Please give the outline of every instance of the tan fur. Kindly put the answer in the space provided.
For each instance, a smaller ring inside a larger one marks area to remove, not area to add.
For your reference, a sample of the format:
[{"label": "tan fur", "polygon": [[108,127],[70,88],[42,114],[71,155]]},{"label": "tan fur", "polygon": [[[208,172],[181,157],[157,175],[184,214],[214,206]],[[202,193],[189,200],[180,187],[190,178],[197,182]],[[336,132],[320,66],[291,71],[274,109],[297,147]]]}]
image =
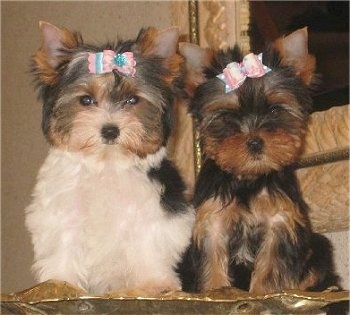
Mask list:
[{"label": "tan fur", "polygon": [[50,85],[54,84],[56,82],[57,74],[55,70],[48,62],[48,58],[45,52],[41,50],[39,50],[36,54],[33,59],[36,64],[38,69],[40,72],[40,78],[41,82],[45,84]]},{"label": "tan fur", "polygon": [[319,275],[317,274],[316,274],[312,269],[301,283],[299,283],[298,288],[301,290],[305,291],[312,287],[316,285],[319,279]]},{"label": "tan fur", "polygon": [[[310,286],[313,280],[312,275],[306,279],[304,284],[299,285],[293,277],[288,278],[288,274],[280,275],[281,267],[276,259],[279,255],[278,250],[279,230],[287,231],[293,242],[297,242],[296,227],[296,223],[305,228],[307,223],[297,207],[291,200],[284,196],[270,196],[267,191],[263,191],[252,200],[251,207],[249,212],[237,205],[235,201],[224,208],[220,201],[212,198],[208,200],[201,206],[197,210],[196,222],[194,230],[194,242],[200,248],[205,249],[206,257],[201,272],[200,286],[202,291],[228,286],[232,280],[228,275],[229,259],[230,259],[228,246],[229,236],[234,230],[239,221],[244,222],[245,226],[253,227],[263,223],[266,230],[266,235],[255,260],[255,266],[251,281],[250,292],[257,294],[264,294],[288,287],[291,288],[301,288]],[[243,248],[241,254],[246,259],[253,260],[253,257],[247,257],[251,254]]]},{"label": "tan fur", "polygon": [[[311,84],[314,76],[314,72],[316,67],[316,60],[314,56],[308,53],[307,43],[308,39],[307,27],[300,29],[285,37],[278,38],[274,43],[275,48],[279,51],[282,57],[282,61],[286,64],[294,67],[297,75],[301,78],[303,82],[307,85]],[[298,45],[303,46],[301,54],[299,51],[299,56],[293,54],[292,49],[288,46],[293,46],[295,40]],[[288,43],[291,42],[291,44]]]},{"label": "tan fur", "polygon": [[144,32],[142,36],[138,41],[140,51],[145,55],[149,55],[154,54],[154,42],[158,32],[156,28],[150,27]]},{"label": "tan fur", "polygon": [[[280,52],[282,67],[277,63],[275,68],[262,79],[252,79],[247,85],[225,94],[215,78],[215,72],[222,72],[221,63],[231,57],[223,51],[217,51],[218,55],[211,65],[210,60],[214,58],[213,52],[190,44],[180,45],[180,51],[186,58],[188,68],[187,87],[189,94],[195,97],[195,88],[204,83],[200,88],[197,100],[190,109],[198,119],[200,138],[205,158],[203,175],[199,180],[209,180],[217,165],[220,169],[217,177],[213,176],[214,184],[199,182],[196,202],[203,202],[198,208],[194,233],[194,242],[200,252],[199,289],[203,291],[233,285],[245,287],[249,278],[244,272],[236,279],[230,279],[239,273],[243,264],[248,268],[247,272],[252,271],[249,289],[250,293],[262,295],[286,289],[309,289],[322,283],[326,273],[321,266],[310,266],[315,258],[313,251],[313,235],[307,213],[307,207],[298,192],[298,187],[287,187],[288,184],[295,185],[291,167],[296,162],[302,152],[310,102],[308,91],[298,79],[294,80],[293,75],[297,75],[306,86],[312,83],[315,66],[315,58],[308,53],[308,29],[304,28],[275,41],[274,47]],[[210,81],[206,82],[204,68],[209,68],[208,75]],[[212,194],[217,194],[218,198],[213,200]],[[295,88],[289,84],[301,85]],[[285,74],[286,84],[282,83]],[[275,61],[271,60],[271,69]],[[302,94],[306,99],[301,101]]]},{"label": "tan fur", "polygon": [[298,288],[298,282],[295,277],[291,277],[288,273],[281,274],[281,270],[285,270],[280,265],[281,261],[275,259],[281,255],[278,252],[278,247],[280,231],[287,231],[293,243],[297,243],[296,223],[305,228],[306,223],[297,206],[288,198],[281,196],[271,196],[264,194],[253,200],[251,204],[253,215],[257,216],[258,221],[267,223],[267,233],[256,257],[249,292],[257,294],[264,294],[288,288]]},{"label": "tan fur", "polygon": [[286,165],[290,164],[296,160],[300,153],[302,144],[300,135],[292,135],[281,129],[278,129],[273,132],[259,131],[254,136],[260,136],[264,141],[264,153],[259,159],[255,159],[248,151],[247,142],[253,135],[239,133],[225,139],[220,143],[215,139],[208,137],[206,138],[204,132],[204,149],[208,157],[215,159],[222,169],[230,172],[234,171],[236,174],[245,175],[259,175],[272,169],[277,170]]},{"label": "tan fur", "polygon": [[[55,52],[50,50],[50,49],[45,42],[45,38],[43,38],[43,42],[41,47],[34,56],[33,59],[35,63],[40,74],[40,79],[42,83],[49,85],[56,83],[57,78],[57,74],[55,66],[59,62],[64,61],[67,57],[57,51]],[[78,33],[73,33],[68,30],[64,28],[60,29],[53,26],[46,22],[40,24],[41,28],[49,26],[55,29],[59,38],[61,47],[68,50],[76,47],[82,43],[82,39]]]},{"label": "tan fur", "polygon": [[178,76],[180,72],[180,69],[183,63],[183,58],[179,55],[174,55],[170,57],[166,59],[165,59],[163,63],[165,67],[169,72],[165,75],[163,75],[163,80],[170,86]]},{"label": "tan fur", "polygon": [[158,108],[151,106],[146,102],[137,105],[137,108],[131,108],[131,115],[133,111],[136,118],[142,126],[141,140],[143,140],[137,144],[135,143],[126,144],[129,150],[133,151],[140,156],[144,157],[148,154],[157,152],[162,144],[163,139],[162,136],[162,131],[161,112]]},{"label": "tan fur", "polygon": [[197,86],[201,84],[206,81],[203,71],[205,67],[210,65],[210,61],[211,61],[213,57],[214,51],[208,48],[206,49],[202,49],[198,46],[193,44],[187,43],[180,43],[179,46],[180,53],[186,58],[186,62],[188,67],[188,69],[185,80],[185,89],[187,93],[191,96],[193,96],[195,92]]},{"label": "tan fur", "polygon": [[214,289],[223,287],[230,286],[230,280],[228,276],[229,253],[228,252],[228,232],[232,225],[232,221],[234,218],[234,212],[223,209],[219,200],[209,199],[197,210],[196,224],[194,230],[194,241],[197,245],[205,248],[206,256],[205,263],[202,267],[202,271],[201,286],[202,290]]}]

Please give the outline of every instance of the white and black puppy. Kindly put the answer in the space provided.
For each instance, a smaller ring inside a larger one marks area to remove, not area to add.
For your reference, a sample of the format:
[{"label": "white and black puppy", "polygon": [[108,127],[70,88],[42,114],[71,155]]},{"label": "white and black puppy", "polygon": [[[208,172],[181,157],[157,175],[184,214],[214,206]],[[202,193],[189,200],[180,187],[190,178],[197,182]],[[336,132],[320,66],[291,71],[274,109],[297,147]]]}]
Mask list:
[{"label": "white and black puppy", "polygon": [[39,96],[43,104],[43,132],[51,146],[49,154],[40,170],[34,191],[32,203],[26,208],[26,225],[32,237],[35,257],[33,268],[38,281],[53,279],[66,281],[94,294],[99,294],[118,289],[141,289],[154,294],[167,290],[180,290],[182,285],[175,269],[190,241],[195,212],[186,200],[184,183],[172,163],[167,159],[165,146],[170,132],[171,108],[175,98],[176,85],[180,82],[183,60],[176,52],[178,33],[176,27],[161,31],[151,28],[141,30],[136,40],[124,41],[97,47],[83,43],[80,34],[56,27],[46,22],[40,22],[43,41],[42,45],[33,58],[33,72],[38,84]]}]

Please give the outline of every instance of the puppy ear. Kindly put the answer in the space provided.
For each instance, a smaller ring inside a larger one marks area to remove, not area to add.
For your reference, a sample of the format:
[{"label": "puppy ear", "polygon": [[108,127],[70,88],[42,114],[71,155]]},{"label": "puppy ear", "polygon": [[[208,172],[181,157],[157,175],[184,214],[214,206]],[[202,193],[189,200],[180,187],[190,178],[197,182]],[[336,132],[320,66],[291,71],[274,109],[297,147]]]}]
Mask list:
[{"label": "puppy ear", "polygon": [[42,35],[42,45],[33,58],[35,71],[38,76],[39,81],[45,84],[51,85],[51,84],[55,83],[57,76],[56,67],[63,61],[69,58],[67,54],[68,50],[76,48],[82,41],[80,34],[76,33],[72,33],[66,29],[60,29],[53,25],[47,22],[40,21],[39,25]]},{"label": "puppy ear", "polygon": [[181,67],[183,63],[183,59],[177,52],[179,33],[179,27],[171,27],[164,30],[158,30],[155,28],[151,27],[146,29],[141,30],[137,38],[136,43],[141,54],[146,57],[151,56],[155,56],[159,57],[163,59],[161,62],[164,67],[168,70],[167,72],[162,74],[162,78],[168,85],[172,85],[174,81],[180,76],[181,71]]},{"label": "puppy ear", "polygon": [[176,54],[177,49],[178,45],[179,33],[179,28],[177,27],[171,27],[161,31],[158,31],[154,39],[154,48],[155,54],[165,58],[169,57],[175,54]]},{"label": "puppy ear", "polygon": [[280,53],[282,58],[282,62],[295,68],[297,74],[302,80],[308,86],[312,81],[316,64],[315,56],[308,54],[308,34],[307,27],[305,27],[296,31],[285,37],[280,38],[275,41],[274,46],[278,49]]},{"label": "puppy ear", "polygon": [[189,95],[193,96],[195,90],[197,86],[205,82],[206,80],[204,72],[205,67],[209,66],[211,58],[212,60],[213,51],[209,49],[205,49],[201,48],[197,45],[189,43],[183,42],[179,44],[179,50],[181,55],[185,58],[187,71],[186,78],[186,88]]},{"label": "puppy ear", "polygon": [[155,28],[150,27],[144,30],[141,30],[136,41],[140,48],[142,54],[147,55],[154,55],[158,56],[162,58],[166,58],[170,57],[175,54],[176,54],[179,35],[179,31],[178,27],[171,27],[160,31]]}]

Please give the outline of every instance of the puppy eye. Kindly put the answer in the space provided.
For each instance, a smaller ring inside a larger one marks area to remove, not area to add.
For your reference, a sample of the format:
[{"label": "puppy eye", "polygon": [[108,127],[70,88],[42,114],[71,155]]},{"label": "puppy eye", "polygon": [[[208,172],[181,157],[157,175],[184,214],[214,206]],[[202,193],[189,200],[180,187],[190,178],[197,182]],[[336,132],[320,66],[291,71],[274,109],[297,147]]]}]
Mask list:
[{"label": "puppy eye", "polygon": [[132,96],[128,98],[125,102],[125,104],[130,105],[134,105],[138,103],[139,101],[139,97],[135,96]]},{"label": "puppy eye", "polygon": [[273,105],[269,107],[269,112],[272,114],[276,114],[280,113],[283,109],[281,106],[277,105]]},{"label": "puppy eye", "polygon": [[85,95],[81,96],[79,100],[81,104],[82,105],[84,106],[88,106],[92,105],[97,104],[97,101],[92,97],[88,95]]}]

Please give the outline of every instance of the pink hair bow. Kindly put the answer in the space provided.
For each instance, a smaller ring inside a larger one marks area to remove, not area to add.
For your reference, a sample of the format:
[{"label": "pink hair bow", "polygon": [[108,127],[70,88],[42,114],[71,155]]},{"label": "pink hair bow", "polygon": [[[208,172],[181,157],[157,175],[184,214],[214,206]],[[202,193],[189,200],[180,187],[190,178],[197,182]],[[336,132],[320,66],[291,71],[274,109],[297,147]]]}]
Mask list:
[{"label": "pink hair bow", "polygon": [[266,66],[262,64],[262,52],[258,55],[251,53],[244,57],[242,63],[233,62],[229,63],[223,71],[223,73],[216,76],[225,83],[225,92],[227,93],[232,91],[236,89],[241,86],[247,77],[256,78],[260,77],[272,70]]},{"label": "pink hair bow", "polygon": [[89,65],[89,69],[90,73],[96,74],[100,74],[112,72],[114,70],[116,70],[122,74],[129,76],[134,77],[136,71],[135,67],[136,63],[132,52],[116,53],[111,50],[104,50],[103,52],[89,53],[88,59]]}]

